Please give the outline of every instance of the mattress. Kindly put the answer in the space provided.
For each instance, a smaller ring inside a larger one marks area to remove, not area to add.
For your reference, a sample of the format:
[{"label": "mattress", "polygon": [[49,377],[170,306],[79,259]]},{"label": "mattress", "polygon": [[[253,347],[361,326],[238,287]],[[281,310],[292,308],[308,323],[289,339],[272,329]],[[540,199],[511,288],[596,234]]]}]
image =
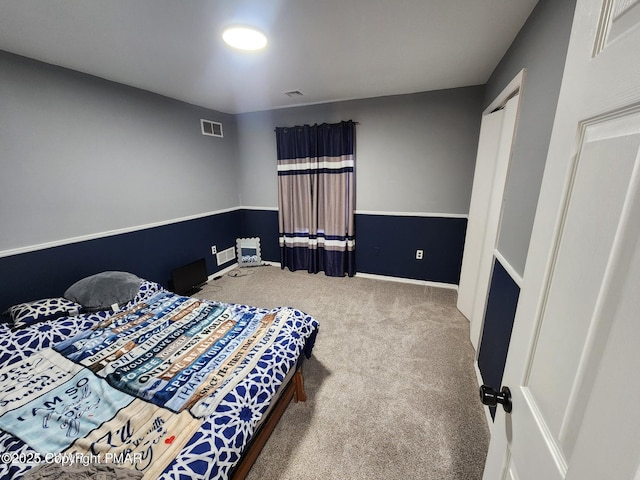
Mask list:
[{"label": "mattress", "polygon": [[319,322],[303,312],[289,307],[270,309],[178,296],[145,279],[134,298],[121,308],[63,316],[16,329],[3,323],[0,327],[0,478],[19,479],[31,469],[49,464],[108,464],[138,472],[146,478],[226,479],[233,471],[281,389],[305,356],[310,357]]}]

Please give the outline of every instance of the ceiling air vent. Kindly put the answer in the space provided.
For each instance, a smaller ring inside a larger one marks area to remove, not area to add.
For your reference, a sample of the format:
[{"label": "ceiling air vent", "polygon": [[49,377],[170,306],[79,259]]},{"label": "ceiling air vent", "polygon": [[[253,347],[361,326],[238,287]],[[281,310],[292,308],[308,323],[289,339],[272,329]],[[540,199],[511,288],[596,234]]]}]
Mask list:
[{"label": "ceiling air vent", "polygon": [[283,93],[289,97],[299,97],[303,96],[303,93],[301,91],[297,90],[291,90],[293,91],[288,91]]},{"label": "ceiling air vent", "polygon": [[219,137],[223,137],[223,131],[221,123],[203,119],[201,119],[201,126],[203,135]]}]

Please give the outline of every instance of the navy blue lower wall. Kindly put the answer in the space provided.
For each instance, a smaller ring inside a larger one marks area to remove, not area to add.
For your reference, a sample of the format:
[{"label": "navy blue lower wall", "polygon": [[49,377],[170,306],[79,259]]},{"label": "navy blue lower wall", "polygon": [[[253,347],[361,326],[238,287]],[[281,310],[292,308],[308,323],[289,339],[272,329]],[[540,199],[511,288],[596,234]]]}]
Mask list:
[{"label": "navy blue lower wall", "polygon": [[279,237],[278,216],[278,211],[274,210],[242,210],[242,233],[245,238],[260,237],[261,253],[262,261],[280,262],[280,253],[278,237]]},{"label": "navy blue lower wall", "polygon": [[[445,283],[458,284],[462,259],[467,220],[462,218],[424,217],[380,215],[356,214],[356,268],[357,272]],[[277,211],[255,210],[243,210],[243,235],[249,237],[258,236],[261,240],[263,260],[279,262],[280,256],[278,242],[278,220]],[[424,250],[424,260],[415,260],[415,253],[418,248]]]},{"label": "navy blue lower wall", "polygon": [[[374,215],[357,214],[356,219],[356,266],[358,272],[421,280],[454,284],[459,284],[467,220],[463,218]],[[420,260],[415,259],[418,248],[424,251],[424,258]]]},{"label": "navy blue lower wall", "polygon": [[206,258],[208,275],[214,273],[228,265],[218,266],[210,248],[214,244],[220,249],[235,246],[236,238],[241,236],[242,211],[234,211],[142,230],[54,247],[16,255],[0,258],[0,277],[2,285],[0,293],[0,312],[15,303],[49,297],[62,296],[67,287],[80,278],[105,270],[119,270],[131,272],[143,278],[158,282],[168,288],[171,270],[199,258]]},{"label": "navy blue lower wall", "polygon": [[[213,244],[220,250],[235,246],[237,237],[261,237],[262,260],[280,262],[277,211],[244,209],[132,232],[64,245],[0,258],[0,312],[12,304],[48,297],[61,296],[69,285],[84,277],[104,270],[120,270],[130,272],[168,287],[171,270],[202,257],[206,259],[208,275],[213,274],[232,263],[218,267],[210,249]],[[454,284],[458,285],[467,219],[374,215],[356,214],[356,267],[358,272]],[[415,249],[424,249],[424,260],[415,260]]]},{"label": "navy blue lower wall", "polygon": [[[482,338],[479,349],[478,360],[478,366],[485,384],[500,390],[518,301],[520,289],[498,260],[495,260],[485,315]],[[495,407],[490,407],[492,417],[495,417]]]}]

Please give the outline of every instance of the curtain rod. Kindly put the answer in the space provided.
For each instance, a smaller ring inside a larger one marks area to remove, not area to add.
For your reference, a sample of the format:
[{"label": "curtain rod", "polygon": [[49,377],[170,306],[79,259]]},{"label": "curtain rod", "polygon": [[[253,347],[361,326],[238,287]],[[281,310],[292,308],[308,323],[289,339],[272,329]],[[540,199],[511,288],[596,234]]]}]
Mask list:
[{"label": "curtain rod", "polygon": [[[274,131],[276,131],[276,128],[293,128],[300,127],[300,125],[294,125],[296,126],[288,127],[278,127],[274,128]],[[355,125],[360,125],[360,122],[355,121],[351,122]],[[313,124],[316,125],[323,125],[321,124]]]}]

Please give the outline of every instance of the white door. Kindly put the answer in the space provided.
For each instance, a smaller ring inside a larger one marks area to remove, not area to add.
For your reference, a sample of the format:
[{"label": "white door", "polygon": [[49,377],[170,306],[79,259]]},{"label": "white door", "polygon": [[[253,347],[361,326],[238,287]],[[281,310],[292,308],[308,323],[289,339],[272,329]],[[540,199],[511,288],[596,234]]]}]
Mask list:
[{"label": "white door", "polygon": [[515,94],[498,110],[483,114],[472,192],[458,292],[457,308],[470,320],[470,339],[476,351],[478,351],[492,270],[504,195],[510,161],[519,105],[519,95]]},{"label": "white door", "polygon": [[489,204],[500,142],[504,113],[504,108],[482,116],[481,126],[469,210],[457,300],[457,307],[466,318],[471,320],[477,287],[477,281]]},{"label": "white door", "polygon": [[498,408],[485,469],[484,479],[557,480],[640,479],[640,21],[640,0],[578,0],[555,121],[503,381],[512,391],[513,410],[510,415]]}]

